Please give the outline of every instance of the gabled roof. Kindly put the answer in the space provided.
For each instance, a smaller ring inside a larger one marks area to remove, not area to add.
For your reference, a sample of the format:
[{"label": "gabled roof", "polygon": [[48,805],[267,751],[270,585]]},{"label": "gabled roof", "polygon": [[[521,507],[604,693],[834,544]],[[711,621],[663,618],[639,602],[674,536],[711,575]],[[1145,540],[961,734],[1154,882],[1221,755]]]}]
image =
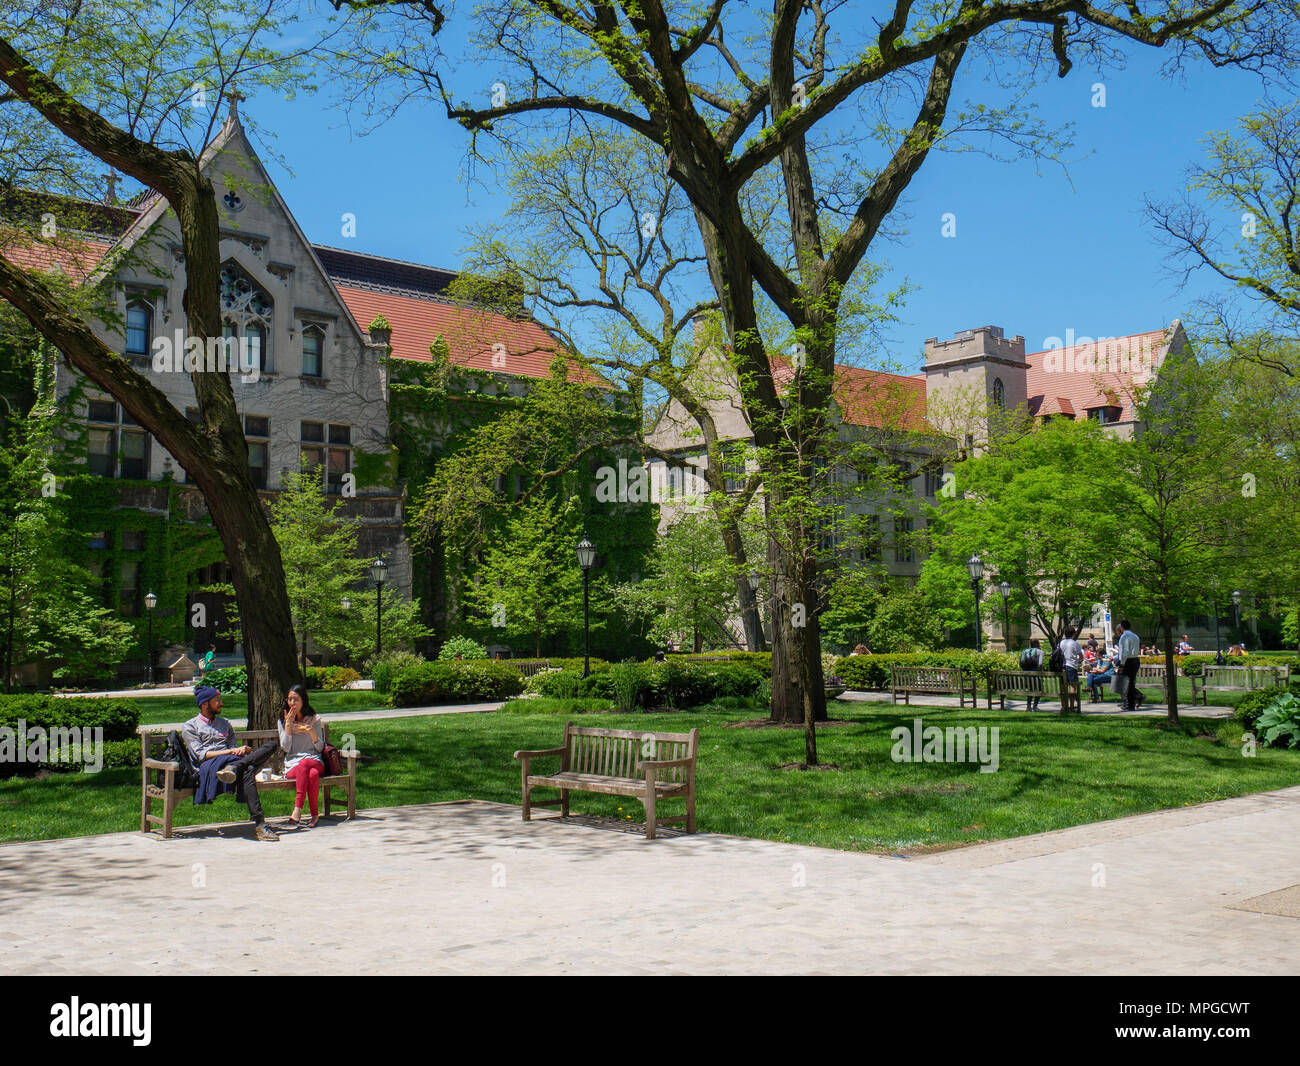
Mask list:
[{"label": "gabled roof", "polygon": [[[881,429],[923,431],[928,428],[926,422],[926,384],[924,375],[900,375],[840,364],[836,364],[834,371],[833,395],[843,423]],[[794,368],[786,357],[770,357],[774,382],[780,387],[787,385],[794,377]]]},{"label": "gabled roof", "polygon": [[1171,348],[1181,345],[1183,336],[1180,323],[1176,320],[1169,328],[1037,352],[1024,356],[1029,365],[1026,380],[1029,412],[1037,417],[1063,413],[1079,416],[1090,410],[1104,407],[1119,408],[1118,421],[1133,421],[1136,417],[1133,408],[1133,388],[1148,383]]},{"label": "gabled roof", "polygon": [[[445,291],[457,275],[456,271],[309,243],[263,168],[261,174],[293,229],[341,297],[346,312],[363,338],[368,336],[367,326],[379,314],[385,315],[393,329],[391,341],[394,357],[430,362],[429,346],[441,335],[447,343],[452,365],[525,378],[549,378],[551,362],[564,347],[531,319],[506,315],[449,298]],[[81,213],[94,221],[93,232],[80,232],[54,244],[30,243],[0,247],[0,254],[24,269],[49,270],[56,266],[79,283],[108,272],[107,252],[132,247],[170,207],[166,199],[147,189],[122,206],[76,201]],[[203,166],[239,134],[256,166],[262,166],[236,117],[230,116],[203,152]],[[599,375],[569,359],[569,380],[606,388],[613,387]],[[34,203],[49,198],[48,194],[28,193]],[[494,344],[505,345],[503,363]],[[31,212],[32,204],[23,204],[24,215]]]}]

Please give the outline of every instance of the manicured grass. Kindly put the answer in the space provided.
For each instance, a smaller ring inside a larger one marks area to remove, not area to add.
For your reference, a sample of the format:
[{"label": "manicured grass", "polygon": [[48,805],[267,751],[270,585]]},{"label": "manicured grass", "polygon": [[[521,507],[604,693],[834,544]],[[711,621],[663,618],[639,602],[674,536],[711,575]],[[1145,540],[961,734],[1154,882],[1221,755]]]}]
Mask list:
[{"label": "manicured grass", "polygon": [[[1017,836],[1146,811],[1174,807],[1293,785],[1300,781],[1300,753],[1262,749],[1251,759],[1224,740],[1196,738],[1199,731],[1241,737],[1234,723],[1192,722],[1179,731],[1156,719],[1034,715],[1012,712],[837,705],[833,714],[851,722],[819,730],[819,756],[841,769],[821,772],[777,769],[802,758],[803,740],[799,729],[728,728],[726,724],[760,717],[757,709],[707,709],[673,713],[588,716],[583,723],[669,732],[701,727],[698,809],[700,830],[839,848],[895,851]],[[527,713],[509,714],[449,715],[349,723],[364,760],[359,769],[359,806],[377,807],[471,798],[520,803],[519,765],[511,756],[516,749],[553,747],[561,740],[563,716]],[[0,841],[138,830],[139,770],[0,782]],[[1000,769],[980,774],[978,764],[895,763],[891,730],[918,718],[926,725],[998,727]],[[634,800],[573,793],[573,812],[643,821],[642,807]],[[177,825],[232,820],[246,813],[230,796],[208,807],[179,806]],[[287,815],[293,796],[280,790],[263,794],[268,816]],[[668,800],[664,813],[677,813],[681,805]]]}]

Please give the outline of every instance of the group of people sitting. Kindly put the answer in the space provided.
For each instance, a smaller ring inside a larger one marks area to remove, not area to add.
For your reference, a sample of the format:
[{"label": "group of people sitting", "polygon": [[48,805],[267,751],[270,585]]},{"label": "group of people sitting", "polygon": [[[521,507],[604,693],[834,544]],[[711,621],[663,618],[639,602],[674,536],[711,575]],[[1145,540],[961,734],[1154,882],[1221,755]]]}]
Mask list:
[{"label": "group of people sitting", "polygon": [[305,798],[309,803],[311,828],[317,826],[319,782],[324,773],[324,730],[310,703],[306,689],[299,683],[291,687],[282,706],[277,723],[278,738],[268,740],[255,751],[249,745],[235,746],[233,725],[219,714],[222,704],[221,694],[215,687],[203,686],[194,691],[199,713],[183,726],[182,739],[199,770],[199,783],[194,795],[194,804],[210,803],[220,794],[234,791],[237,801],[246,803],[259,841],[277,841],[279,836],[266,825],[256,784],[256,774],[279,751],[283,751],[285,776],[296,781],[296,797],[290,824],[299,826]]}]

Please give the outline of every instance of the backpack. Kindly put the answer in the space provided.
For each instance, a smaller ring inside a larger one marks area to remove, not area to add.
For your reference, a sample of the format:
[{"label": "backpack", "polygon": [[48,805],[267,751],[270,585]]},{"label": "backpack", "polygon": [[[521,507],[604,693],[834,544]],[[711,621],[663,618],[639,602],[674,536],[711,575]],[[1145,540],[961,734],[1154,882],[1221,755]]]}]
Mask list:
[{"label": "backpack", "polygon": [[[173,779],[175,789],[188,789],[197,788],[199,783],[199,775],[189,751],[178,731],[173,730],[169,734],[162,755],[162,761],[179,763],[180,768],[175,774]],[[157,784],[159,788],[164,787],[166,771],[157,770]]]},{"label": "backpack", "polygon": [[1059,643],[1053,650],[1049,662],[1049,671],[1053,673],[1059,673],[1063,672],[1065,665],[1064,653]]},{"label": "backpack", "polygon": [[1027,648],[1020,653],[1019,660],[1020,669],[1024,671],[1035,671],[1039,669],[1040,659],[1037,649]]}]

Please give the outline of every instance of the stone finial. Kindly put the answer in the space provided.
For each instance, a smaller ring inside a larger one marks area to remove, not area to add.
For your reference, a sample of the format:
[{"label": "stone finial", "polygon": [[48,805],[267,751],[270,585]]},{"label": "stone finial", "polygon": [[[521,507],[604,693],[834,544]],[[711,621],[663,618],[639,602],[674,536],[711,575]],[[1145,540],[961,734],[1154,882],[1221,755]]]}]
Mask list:
[{"label": "stone finial", "polygon": [[247,99],[245,95],[239,92],[235,83],[232,82],[224,95],[229,104],[229,118],[238,122],[239,117],[238,108],[239,103]]}]

